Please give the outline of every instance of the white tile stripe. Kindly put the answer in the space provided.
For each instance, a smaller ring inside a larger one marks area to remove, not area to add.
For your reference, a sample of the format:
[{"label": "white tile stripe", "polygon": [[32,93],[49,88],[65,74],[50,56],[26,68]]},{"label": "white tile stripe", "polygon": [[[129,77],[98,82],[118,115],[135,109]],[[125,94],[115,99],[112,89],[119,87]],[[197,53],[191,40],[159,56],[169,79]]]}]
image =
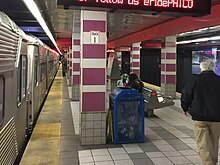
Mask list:
[{"label": "white tile stripe", "polygon": [[176,64],[176,60],[174,59],[161,59],[161,64]]},{"label": "white tile stripe", "polygon": [[83,68],[106,68],[106,60],[104,59],[82,59],[82,64]]},{"label": "white tile stripe", "polygon": [[80,33],[73,33],[73,40],[80,40]]},{"label": "white tile stripe", "polygon": [[176,72],[166,71],[161,71],[161,75],[176,75]]},{"label": "white tile stripe", "polygon": [[116,53],[118,57],[121,56],[122,53],[120,52],[116,52]]},{"label": "white tile stripe", "polygon": [[161,53],[176,53],[176,47],[165,47],[167,48],[162,48],[161,51]]},{"label": "white tile stripe", "polygon": [[166,42],[176,42],[176,36],[167,36],[166,38]]},{"label": "white tile stripe", "polygon": [[106,12],[96,11],[91,11],[81,10],[81,18],[83,18],[83,20],[92,20],[96,21],[94,20],[101,21],[105,21],[107,20],[107,16]]},{"label": "white tile stripe", "polygon": [[140,49],[140,46],[141,42],[137,42],[139,43],[134,43],[133,42],[132,47],[139,47]]},{"label": "white tile stripe", "polygon": [[140,59],[132,59],[132,62],[140,62]]},{"label": "white tile stripe", "polygon": [[81,59],[79,58],[73,58],[72,62],[73,60],[73,63],[80,63],[81,61]]},{"label": "white tile stripe", "polygon": [[72,51],[75,52],[77,51],[78,53],[80,50],[80,45],[73,45],[72,47]]},{"label": "white tile stripe", "polygon": [[133,70],[140,70],[140,68],[138,67],[132,67]]},{"label": "white tile stripe", "polygon": [[133,55],[137,54],[135,55],[140,55],[140,50],[134,50],[132,51],[132,55],[135,54]]},{"label": "white tile stripe", "polygon": [[106,92],[106,85],[83,85],[82,88],[82,92]]},{"label": "white tile stripe", "polygon": [[73,71],[73,75],[80,75],[80,71]]},{"label": "white tile stripe", "polygon": [[[80,116],[79,112],[80,114],[79,109],[79,102],[70,102],[71,107],[72,117],[74,125],[75,134],[78,135],[79,135],[79,128]],[[69,91],[70,94],[72,91]],[[72,90],[70,89],[68,88],[68,90]]]}]

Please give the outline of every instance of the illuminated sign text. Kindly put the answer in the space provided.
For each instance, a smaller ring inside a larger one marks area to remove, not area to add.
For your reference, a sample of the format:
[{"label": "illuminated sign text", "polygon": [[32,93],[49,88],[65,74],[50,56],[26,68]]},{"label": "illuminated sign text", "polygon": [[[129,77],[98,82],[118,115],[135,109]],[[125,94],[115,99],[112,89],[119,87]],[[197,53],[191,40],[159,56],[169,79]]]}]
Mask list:
[{"label": "illuminated sign text", "polygon": [[211,0],[57,0],[58,5],[62,5],[67,6],[64,8],[68,8],[69,5],[73,8],[81,9],[82,6],[84,10],[85,9],[92,7],[93,9],[95,8],[106,8],[102,10],[105,10],[108,8],[115,10],[121,9],[130,10],[137,10],[157,12],[169,12],[184,13],[187,15],[195,15],[193,16],[210,14],[211,6]]},{"label": "illuminated sign text", "polygon": [[[168,8],[166,7],[179,8],[183,8],[187,9],[188,8],[190,9],[194,7],[194,0],[142,0],[143,4],[139,4],[141,3],[140,0],[97,0],[94,2],[99,3],[114,4],[121,5],[125,4],[132,5],[142,5],[152,7],[161,7]],[[78,0],[81,2],[89,2],[89,0]]]}]

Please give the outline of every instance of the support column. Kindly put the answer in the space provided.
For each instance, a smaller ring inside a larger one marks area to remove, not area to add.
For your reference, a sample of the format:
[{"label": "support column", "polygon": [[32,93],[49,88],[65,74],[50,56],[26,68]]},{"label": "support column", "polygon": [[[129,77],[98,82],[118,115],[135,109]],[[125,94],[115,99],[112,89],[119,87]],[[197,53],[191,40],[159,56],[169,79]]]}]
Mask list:
[{"label": "support column", "polygon": [[131,72],[132,72],[136,73],[140,78],[140,42],[132,44],[131,53]]},{"label": "support column", "polygon": [[68,85],[73,85],[71,84],[72,80],[72,49],[69,47],[67,54],[68,55],[67,62],[67,75],[68,83],[67,81]]},{"label": "support column", "polygon": [[121,69],[121,52],[116,52],[118,58],[119,66],[120,71]]},{"label": "support column", "polygon": [[106,47],[107,39],[106,35],[107,27],[107,12],[90,11],[86,11],[82,10],[81,13],[81,61],[81,85],[80,98],[81,120],[81,145],[106,144]]},{"label": "support column", "polygon": [[74,100],[78,101],[80,97],[80,11],[74,11],[73,16],[73,24],[72,41],[72,100]]},{"label": "support column", "polygon": [[162,41],[161,60],[161,92],[165,94],[166,95],[173,96],[171,97],[176,98],[176,36],[167,36]]}]

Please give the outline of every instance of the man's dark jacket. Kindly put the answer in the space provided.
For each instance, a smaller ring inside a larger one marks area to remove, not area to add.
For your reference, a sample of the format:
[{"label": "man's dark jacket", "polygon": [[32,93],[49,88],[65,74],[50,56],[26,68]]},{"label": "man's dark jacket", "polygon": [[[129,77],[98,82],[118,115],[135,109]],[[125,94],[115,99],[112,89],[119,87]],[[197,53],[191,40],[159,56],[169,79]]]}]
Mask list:
[{"label": "man's dark jacket", "polygon": [[198,75],[194,77],[193,78],[191,82],[186,84],[182,91],[181,100],[181,106],[184,111],[189,111],[190,115],[191,115],[193,120],[203,121],[220,122],[220,77],[216,75],[213,71],[204,71]]}]

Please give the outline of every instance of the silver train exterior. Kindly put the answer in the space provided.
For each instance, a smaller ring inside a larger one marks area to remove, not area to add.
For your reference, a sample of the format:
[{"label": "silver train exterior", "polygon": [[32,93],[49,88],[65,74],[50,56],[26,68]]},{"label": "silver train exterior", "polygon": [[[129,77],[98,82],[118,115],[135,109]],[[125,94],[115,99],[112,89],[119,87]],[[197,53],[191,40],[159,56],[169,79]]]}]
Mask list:
[{"label": "silver train exterior", "polygon": [[1,12],[0,13],[0,165],[13,165],[18,157],[22,154],[22,151],[27,139],[28,134],[32,129],[37,119],[38,114],[52,82],[59,67],[58,58],[59,55],[36,38],[26,35],[8,16]]}]

